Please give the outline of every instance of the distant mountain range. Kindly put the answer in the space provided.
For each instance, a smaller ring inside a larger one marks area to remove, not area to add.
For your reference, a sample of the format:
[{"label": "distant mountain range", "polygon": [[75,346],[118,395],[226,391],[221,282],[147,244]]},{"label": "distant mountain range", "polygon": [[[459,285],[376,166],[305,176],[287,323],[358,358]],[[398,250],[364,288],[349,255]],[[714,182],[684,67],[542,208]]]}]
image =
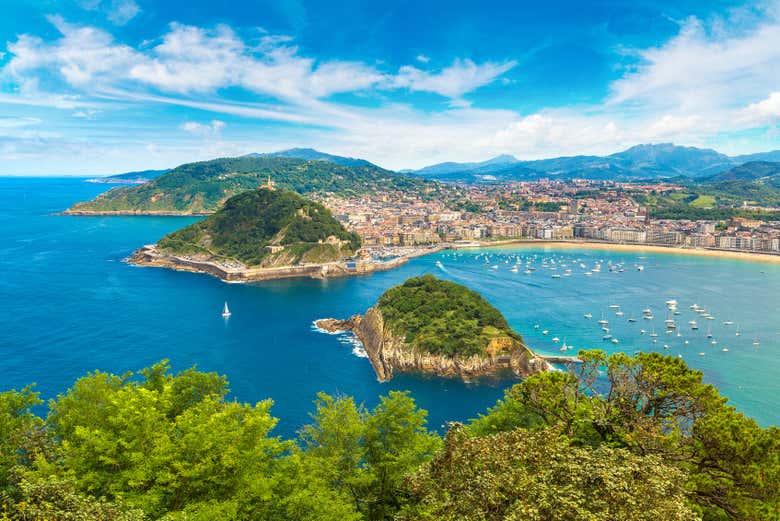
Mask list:
[{"label": "distant mountain range", "polygon": [[460,163],[448,162],[429,166],[409,173],[431,179],[453,182],[475,182],[531,180],[542,178],[570,179],[577,178],[600,180],[627,180],[669,178],[679,176],[698,178],[713,176],[749,162],[765,162],[780,161],[780,151],[729,157],[714,150],[679,146],[670,143],[637,145],[621,152],[606,156],[575,156],[527,161],[522,161],[510,155],[501,155],[483,162],[471,163]]}]

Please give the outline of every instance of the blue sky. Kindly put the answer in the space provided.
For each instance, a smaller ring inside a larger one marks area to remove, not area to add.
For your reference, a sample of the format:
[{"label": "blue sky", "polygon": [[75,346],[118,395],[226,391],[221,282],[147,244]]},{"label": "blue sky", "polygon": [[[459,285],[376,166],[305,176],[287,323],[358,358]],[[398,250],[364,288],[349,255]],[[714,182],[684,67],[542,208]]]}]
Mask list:
[{"label": "blue sky", "polygon": [[526,159],[578,154],[608,154],[638,143],[667,142],[714,148],[732,154],[780,148],[780,0],[748,3],[717,0],[489,2],[430,1],[368,2],[116,0],[4,0],[0,28],[0,175],[88,175],[173,166],[188,161],[300,146],[313,147],[332,153],[366,158],[388,168],[414,168],[445,160],[472,161],[507,153]]}]

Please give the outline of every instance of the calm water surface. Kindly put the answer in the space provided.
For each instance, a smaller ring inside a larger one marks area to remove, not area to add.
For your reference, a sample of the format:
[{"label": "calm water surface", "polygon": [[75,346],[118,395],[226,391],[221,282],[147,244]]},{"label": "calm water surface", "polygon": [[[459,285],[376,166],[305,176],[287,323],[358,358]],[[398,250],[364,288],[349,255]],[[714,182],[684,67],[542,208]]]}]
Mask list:
[{"label": "calm water surface", "polygon": [[[134,250],[195,219],[165,217],[69,217],[56,214],[76,201],[89,199],[107,188],[74,179],[34,179],[0,178],[0,313],[0,389],[17,388],[33,381],[46,399],[66,390],[76,378],[94,369],[119,373],[139,369],[167,357],[177,370],[196,364],[200,369],[227,374],[234,398],[248,402],[273,397],[281,434],[290,435],[307,421],[316,391],[350,394],[371,407],[388,390],[407,389],[430,414],[431,427],[472,417],[494,403],[510,383],[471,386],[452,380],[403,375],[386,384],[378,383],[367,359],[359,356],[346,336],[326,335],[312,329],[312,321],[325,316],[344,317],[366,310],[388,287],[427,272],[460,282],[484,294],[537,351],[558,354],[562,341],[577,348],[597,347],[613,351],[656,350],[682,356],[692,367],[699,369],[739,408],[765,425],[780,423],[780,265],[736,260],[663,254],[590,251],[585,249],[524,247],[450,252],[419,258],[394,271],[349,279],[272,281],[255,285],[226,284],[209,276],[130,266],[121,261]],[[678,299],[680,315],[674,316],[682,336],[664,333],[665,300]],[[596,321],[604,316],[619,344],[606,341]],[[716,319],[708,321],[688,309],[693,302],[707,308]],[[223,301],[229,301],[233,315],[227,322],[219,315]],[[640,319],[644,308],[654,310],[654,321]],[[692,332],[686,324],[695,318],[701,329]],[[619,305],[625,316],[617,317],[610,305]],[[583,274],[600,262],[601,273]],[[531,275],[523,273],[526,263],[537,268]],[[609,272],[609,262],[625,270]],[[654,329],[659,335],[654,345],[649,334]],[[510,268],[521,261],[517,273]]]}]

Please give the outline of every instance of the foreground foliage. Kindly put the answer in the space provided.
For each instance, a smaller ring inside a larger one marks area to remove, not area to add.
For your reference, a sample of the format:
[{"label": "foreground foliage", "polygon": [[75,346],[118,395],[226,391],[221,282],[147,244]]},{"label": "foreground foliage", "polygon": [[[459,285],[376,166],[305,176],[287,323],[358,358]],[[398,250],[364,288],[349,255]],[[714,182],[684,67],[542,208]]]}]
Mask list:
[{"label": "foreground foliage", "polygon": [[228,399],[225,377],[192,369],[172,374],[166,361],[134,374],[116,375],[96,371],[77,381],[71,389],[50,402],[45,419],[32,412],[42,402],[31,388],[0,393],[0,520],[302,520],[307,521],[410,520],[563,520],[780,520],[780,433],[776,427],[763,429],[728,405],[714,387],[702,383],[702,373],[688,369],[681,360],[653,354],[607,356],[600,352],[580,352],[582,363],[565,372],[537,374],[510,388],[492,410],[466,425],[451,425],[444,440],[426,428],[426,415],[406,392],[389,392],[372,410],[345,396],[318,395],[310,424],[302,428],[296,440],[284,440],[272,434],[276,421],[270,414],[270,400],[245,405]]},{"label": "foreground foliage", "polygon": [[515,343],[522,343],[522,337],[510,328],[502,314],[478,293],[462,285],[450,281],[440,280],[428,274],[423,276],[409,279],[402,285],[391,288],[382,295],[377,304],[387,325],[397,334],[402,335],[410,346],[432,353],[450,356],[461,355],[467,356],[484,353],[492,338],[509,338]]}]

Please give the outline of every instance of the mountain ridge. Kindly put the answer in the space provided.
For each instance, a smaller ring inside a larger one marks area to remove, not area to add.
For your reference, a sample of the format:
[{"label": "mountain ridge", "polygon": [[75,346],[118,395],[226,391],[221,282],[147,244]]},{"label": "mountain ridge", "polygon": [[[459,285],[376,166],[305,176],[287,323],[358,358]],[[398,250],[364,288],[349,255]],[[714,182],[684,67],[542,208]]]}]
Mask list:
[{"label": "mountain ridge", "polygon": [[509,155],[497,156],[486,161],[465,163],[446,162],[411,171],[412,175],[443,181],[459,182],[506,181],[536,180],[541,178],[611,180],[625,181],[643,179],[654,179],[682,176],[694,179],[715,175],[759,158],[776,158],[780,162],[780,151],[775,151],[731,157],[712,149],[676,145],[672,143],[637,144],[625,150],[604,156],[584,155],[558,157],[534,160],[521,160]]}]

